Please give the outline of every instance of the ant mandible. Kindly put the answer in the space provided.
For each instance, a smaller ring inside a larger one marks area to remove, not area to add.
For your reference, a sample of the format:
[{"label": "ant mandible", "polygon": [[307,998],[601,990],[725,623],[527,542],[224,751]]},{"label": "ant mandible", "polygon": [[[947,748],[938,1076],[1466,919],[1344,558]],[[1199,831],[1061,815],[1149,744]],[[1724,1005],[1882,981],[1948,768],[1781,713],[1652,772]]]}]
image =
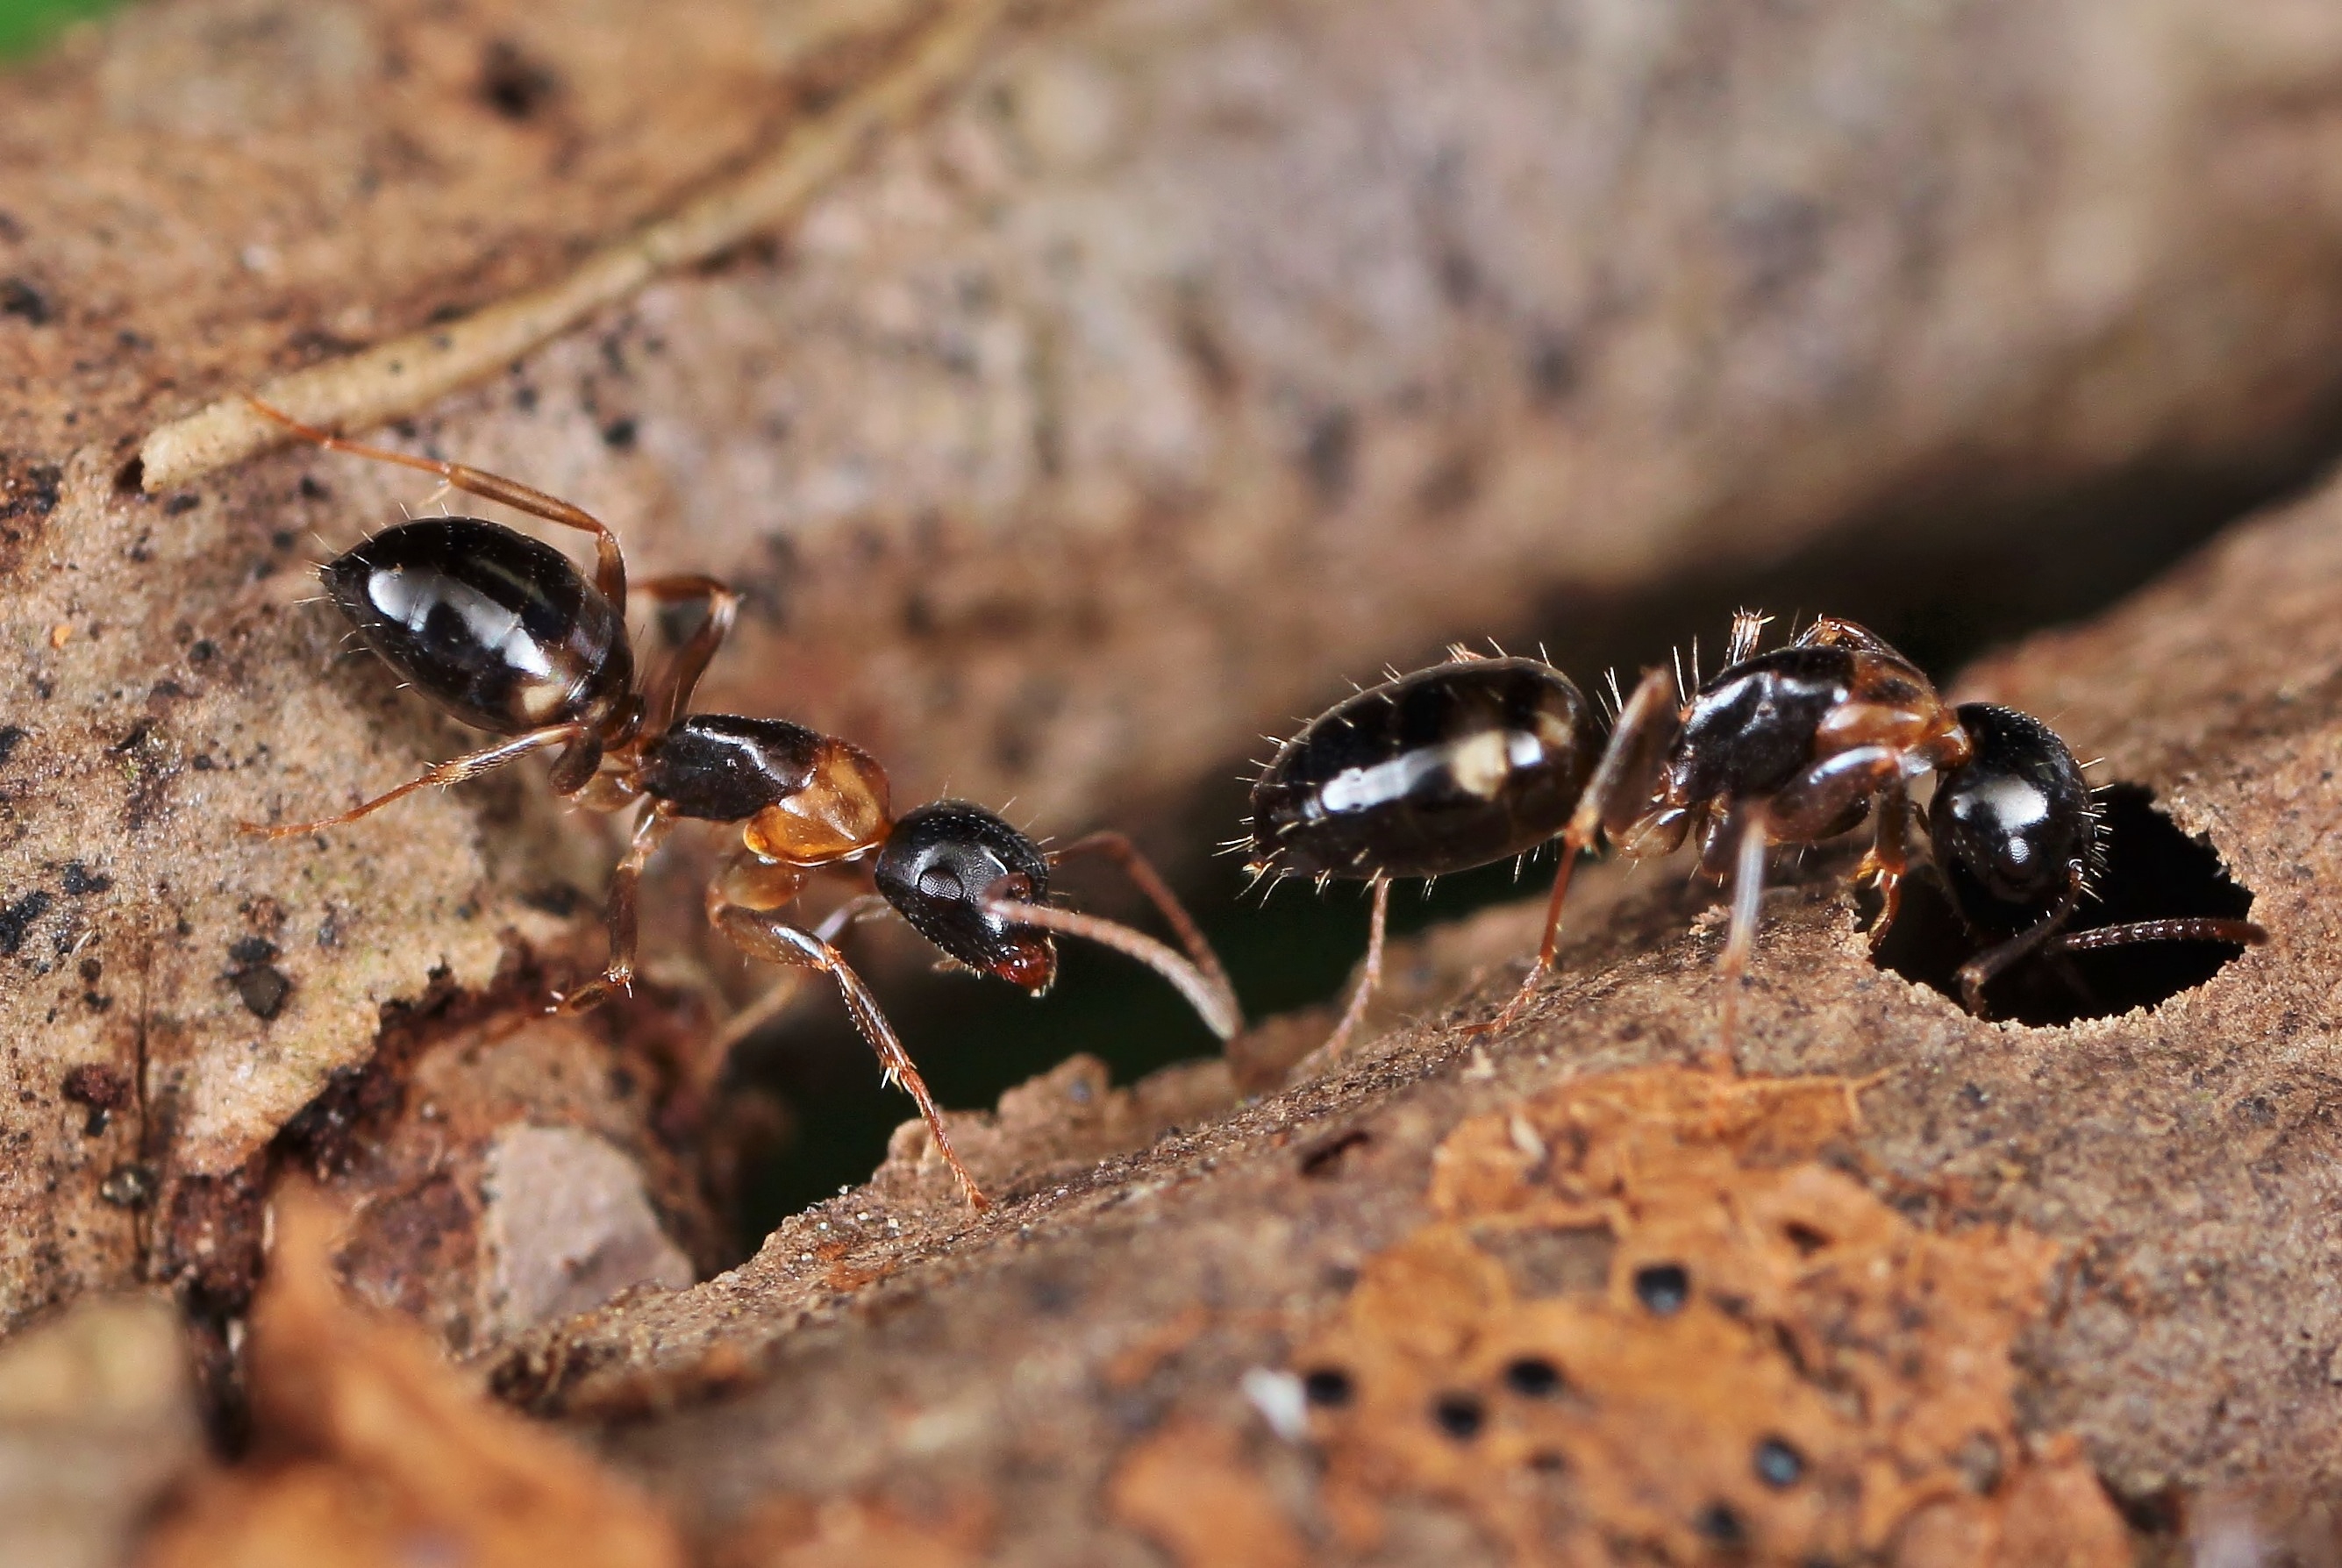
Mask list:
[{"label": "ant mandible", "polygon": [[1727,1047],[1757,926],[1767,851],[1775,844],[1817,843],[1873,822],[1872,844],[1854,874],[1873,878],[1883,904],[1869,934],[1874,953],[1895,919],[1907,860],[1911,784],[1932,771],[1937,782],[1926,823],[1933,855],[1963,922],[1987,945],[1958,972],[1965,1005],[1985,1016],[1987,984],[2026,954],[2173,940],[2255,945],[2266,934],[2252,921],[2190,916],[2067,932],[2103,857],[2097,811],[2075,755],[2047,724],[2015,710],[1986,704],[1946,704],[1926,675],[1885,641],[1854,622],[1825,616],[1781,649],[1756,652],[1766,617],[1746,610],[1736,616],[1725,669],[1686,695],[1679,672],[1651,668],[1624,701],[1606,744],[1592,707],[1569,677],[1541,660],[1450,652],[1450,662],[1386,681],[1336,704],[1284,744],[1253,784],[1246,847],[1255,876],[1365,880],[1374,888],[1366,965],[1327,1047],[1343,1048],[1379,980],[1390,881],[1453,874],[1526,854],[1557,837],[1561,851],[1536,959],[1511,1001],[1473,1034],[1502,1029],[1528,1001],[1553,962],[1569,878],[1578,854],[1604,836],[1629,858],[1669,854],[1696,834],[1704,874],[1732,884],[1730,931],[1717,966],[1725,985],[1719,1033]]},{"label": "ant mandible", "polygon": [[[409,782],[333,816],[286,825],[240,824],[247,832],[279,840],[355,821],[424,786],[454,786],[535,753],[561,749],[550,779],[555,794],[596,810],[619,811],[647,802],[611,879],[607,913],[611,954],[603,975],[554,1004],[582,1011],[632,989],[640,874],[660,842],[684,819],[740,824],[742,844],[707,887],[707,918],[736,946],[757,959],[829,974],[890,1081],[910,1093],[963,1193],[979,1210],[988,1202],[953,1149],[938,1109],[899,1038],[833,941],[851,920],[883,904],[956,963],[1042,995],[1056,977],[1055,932],[1096,941],[1145,963],[1169,980],[1224,1042],[1242,1026],[1237,1003],[1216,955],[1159,875],[1124,834],[1096,834],[1050,854],[994,812],[963,801],[941,801],[894,816],[884,768],[851,743],[786,721],[687,713],[692,694],[736,616],[736,596],[712,577],[677,574],[632,584],[639,596],[705,604],[705,614],[660,682],[640,685],[626,625],[629,584],[619,541],[583,509],[516,482],[467,466],[352,443],[253,400],[255,407],[313,445],[435,474],[445,484],[593,536],[597,562],[591,582],[557,549],[492,521],[455,516],[413,519],[384,530],[320,568],[325,589],[363,642],[457,722],[509,739],[429,768]],[[1086,851],[1113,858],[1161,912],[1187,951],[1186,957],[1131,927],[1049,904],[1049,874],[1056,863]],[[816,872],[845,868],[873,886],[808,931],[785,916]]]}]

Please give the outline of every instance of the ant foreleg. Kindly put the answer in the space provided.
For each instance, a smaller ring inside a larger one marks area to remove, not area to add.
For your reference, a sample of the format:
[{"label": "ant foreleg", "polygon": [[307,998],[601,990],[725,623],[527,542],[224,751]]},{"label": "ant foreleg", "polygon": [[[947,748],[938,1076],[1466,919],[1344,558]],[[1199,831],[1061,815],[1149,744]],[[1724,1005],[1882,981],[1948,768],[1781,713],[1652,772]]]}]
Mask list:
[{"label": "ant foreleg", "polygon": [[1963,1004],[1969,1013],[1980,1018],[1989,1018],[1984,997],[1984,987],[2000,973],[2059,934],[2078,905],[2084,890],[2084,869],[2077,863],[2069,873],[2067,887],[2049,914],[2027,929],[1987,949],[1960,966],[1956,974]]},{"label": "ant foreleg", "polygon": [[246,822],[237,824],[241,832],[276,840],[341,825],[370,814],[417,790],[428,787],[450,787],[471,780],[538,751],[576,741],[585,734],[585,726],[576,723],[535,730],[491,747],[433,765],[417,777],[347,811],[314,821],[275,826]]},{"label": "ant foreleg", "polygon": [[725,935],[746,953],[774,964],[826,974],[836,982],[856,1027],[877,1055],[887,1081],[909,1092],[963,1194],[978,1212],[989,1207],[989,1202],[952,1148],[943,1116],[916,1068],[869,991],[835,946],[811,933],[790,924],[775,911],[756,911],[725,903],[710,912],[712,920]]},{"label": "ant foreleg", "polygon": [[[767,988],[723,1022],[699,1053],[709,1064],[711,1072],[717,1071],[740,1042],[776,1019],[796,999],[804,972],[791,969],[776,979]],[[848,926],[867,916],[889,911],[885,899],[875,894],[859,895],[841,904],[815,927],[814,934],[822,942],[835,944]]]},{"label": "ant foreleg", "polygon": [[594,535],[597,554],[596,587],[622,617],[626,606],[626,575],[620,542],[606,524],[579,507],[519,482],[461,464],[423,457],[355,442],[302,422],[248,394],[245,400],[260,414],[284,426],[299,439],[325,449],[434,474],[455,489],[503,504],[545,521],[576,529]]}]

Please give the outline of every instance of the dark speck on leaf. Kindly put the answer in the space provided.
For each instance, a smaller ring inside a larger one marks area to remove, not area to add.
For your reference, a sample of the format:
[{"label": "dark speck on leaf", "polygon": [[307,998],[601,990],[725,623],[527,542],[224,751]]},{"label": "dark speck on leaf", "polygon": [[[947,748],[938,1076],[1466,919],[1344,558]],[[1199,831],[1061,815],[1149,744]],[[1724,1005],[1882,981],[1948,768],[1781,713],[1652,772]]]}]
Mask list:
[{"label": "dark speck on leaf", "polygon": [[108,1110],[119,1109],[129,1104],[130,1089],[126,1077],[115,1069],[100,1064],[84,1064],[68,1070],[64,1078],[62,1091],[67,1100],[94,1108]]},{"label": "dark speck on leaf", "polygon": [[1306,434],[1304,449],[1304,464],[1312,483],[1323,500],[1336,504],[1346,494],[1352,480],[1357,443],[1356,417],[1348,408],[1335,408],[1317,418]]},{"label": "dark speck on leaf", "polygon": [[237,972],[232,978],[244,1004],[250,1013],[265,1020],[274,1019],[281,1012],[293,986],[291,980],[272,965],[265,964]]},{"label": "dark speck on leaf", "polygon": [[0,483],[0,520],[29,519],[36,521],[47,517],[55,508],[62,497],[63,470],[56,464],[42,464],[25,469],[19,477]]},{"label": "dark speck on leaf", "polygon": [[25,738],[27,732],[17,725],[0,726],[0,765],[5,765],[19,744]]},{"label": "dark speck on leaf", "polygon": [[47,298],[30,283],[20,277],[0,278],[0,315],[18,317],[34,326],[45,325],[50,318],[51,308]]},{"label": "dark speck on leaf", "polygon": [[1634,1277],[1634,1288],[1638,1301],[1656,1315],[1669,1316],[1682,1310],[1688,1301],[1690,1284],[1687,1272],[1681,1264],[1649,1264],[1637,1270]]},{"label": "dark speck on leaf", "polygon": [[605,426],[601,433],[605,444],[615,450],[629,450],[636,444],[638,432],[636,421],[630,417],[616,419]]},{"label": "dark speck on leaf", "polygon": [[33,924],[46,912],[53,903],[53,896],[45,889],[35,889],[0,909],[0,955],[13,956],[18,953]]},{"label": "dark speck on leaf", "polygon": [[62,873],[62,887],[68,895],[76,896],[103,893],[112,888],[114,879],[103,874],[91,872],[80,860],[66,863]]},{"label": "dark speck on leaf", "polygon": [[1717,1502],[1710,1504],[1701,1512],[1695,1522],[1695,1527],[1700,1534],[1718,1546],[1729,1548],[1738,1547],[1746,1543],[1746,1528],[1738,1513],[1727,1503]]},{"label": "dark speck on leaf", "polygon": [[277,956],[280,950],[266,938],[256,935],[251,935],[240,939],[230,945],[228,952],[230,958],[235,964],[246,966],[263,964]]},{"label": "dark speck on leaf", "polygon": [[548,67],[530,58],[509,40],[493,40],[484,51],[478,89],[481,100],[497,114],[516,123],[531,119],[558,88],[558,80]]},{"label": "dark speck on leaf", "polygon": [[163,507],[165,515],[178,516],[196,509],[201,505],[201,495],[192,492],[181,492],[172,495],[165,501]]},{"label": "dark speck on leaf", "polygon": [[142,1208],[151,1202],[155,1194],[156,1181],[153,1169],[141,1164],[128,1164],[115,1168],[101,1183],[99,1193],[103,1201],[118,1207],[135,1209]]}]

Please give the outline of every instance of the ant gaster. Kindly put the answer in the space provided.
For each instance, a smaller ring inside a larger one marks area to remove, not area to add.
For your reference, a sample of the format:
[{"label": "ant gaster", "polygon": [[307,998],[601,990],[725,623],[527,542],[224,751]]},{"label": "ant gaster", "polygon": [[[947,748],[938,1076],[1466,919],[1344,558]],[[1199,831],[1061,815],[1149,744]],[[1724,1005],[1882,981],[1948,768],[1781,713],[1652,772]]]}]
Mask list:
[{"label": "ant gaster", "polygon": [[1623,704],[1606,744],[1590,704],[1568,677],[1541,660],[1451,652],[1451,662],[1389,680],[1338,703],[1284,744],[1253,784],[1247,848],[1255,874],[1368,881],[1374,896],[1366,971],[1328,1044],[1336,1052],[1355,1029],[1379,976],[1390,881],[1458,873],[1562,841],[1537,958],[1513,999],[1475,1033],[1502,1028],[1529,999],[1553,961],[1569,878],[1577,855],[1604,836],[1630,858],[1667,854],[1696,837],[1705,874],[1732,883],[1730,933],[1718,964],[1725,986],[1720,1033],[1727,1045],[1757,926],[1767,851],[1775,844],[1816,843],[1872,822],[1872,841],[1855,874],[1874,879],[1883,904],[1870,932],[1874,952],[1896,916],[1907,860],[1911,784],[1932,772],[1938,781],[1926,823],[1934,857],[1965,923],[1988,944],[1959,971],[1963,1000],[1981,1016],[1990,979],[2026,954],[2173,940],[2255,944],[2265,935],[2251,921],[2188,917],[2067,932],[2102,854],[2093,798],[2070,749],[2039,720],[1991,704],[1947,704],[1919,669],[1873,633],[1846,619],[1821,618],[1784,648],[1755,651],[1766,618],[1746,610],[1736,617],[1726,668],[1686,696],[1679,674],[1649,669]]},{"label": "ant gaster", "polygon": [[[987,1202],[952,1148],[939,1112],[900,1040],[832,940],[857,915],[888,905],[953,961],[1041,995],[1056,973],[1053,932],[1092,939],[1147,964],[1176,985],[1223,1041],[1241,1027],[1238,1005],[1215,954],[1159,876],[1124,835],[1100,833],[1049,855],[997,814],[967,802],[942,801],[895,816],[884,768],[855,744],[786,721],[686,713],[692,693],[736,615],[736,596],[707,576],[667,576],[631,584],[635,595],[705,604],[705,615],[661,680],[640,684],[626,625],[630,587],[618,540],[584,510],[516,482],[468,467],[351,443],[255,402],[255,406],[314,445],[436,474],[445,484],[592,535],[597,562],[590,583],[559,550],[493,522],[455,516],[411,520],[384,530],[321,568],[325,588],[362,640],[414,686],[460,723],[509,739],[426,769],[415,779],[337,814],[290,825],[245,824],[245,831],[282,839],[355,821],[422,787],[455,785],[534,753],[560,749],[550,778],[555,793],[596,810],[646,806],[610,880],[610,957],[604,974],[555,1004],[581,1011],[631,989],[636,939],[636,892],[645,863],[673,828],[687,818],[740,826],[741,844],[707,888],[707,917],[737,948],[772,964],[828,974],[892,1081],[911,1094],[963,1193],[979,1209]],[[1189,956],[1126,926],[1049,904],[1054,863],[1085,850],[1113,857],[1168,920]],[[844,868],[872,886],[810,931],[786,914],[816,873]]]}]

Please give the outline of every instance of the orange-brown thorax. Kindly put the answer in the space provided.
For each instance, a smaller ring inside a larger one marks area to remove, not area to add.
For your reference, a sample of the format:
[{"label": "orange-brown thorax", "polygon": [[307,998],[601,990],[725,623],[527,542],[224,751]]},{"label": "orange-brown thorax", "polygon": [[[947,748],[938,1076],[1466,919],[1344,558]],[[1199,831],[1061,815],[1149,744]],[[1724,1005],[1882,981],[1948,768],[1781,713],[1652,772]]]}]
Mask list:
[{"label": "orange-brown thorax", "polygon": [[893,825],[887,777],[877,761],[843,739],[825,738],[816,751],[811,775],[803,787],[758,810],[743,827],[743,844],[756,856],[797,866],[820,865],[871,850],[885,842]]}]

